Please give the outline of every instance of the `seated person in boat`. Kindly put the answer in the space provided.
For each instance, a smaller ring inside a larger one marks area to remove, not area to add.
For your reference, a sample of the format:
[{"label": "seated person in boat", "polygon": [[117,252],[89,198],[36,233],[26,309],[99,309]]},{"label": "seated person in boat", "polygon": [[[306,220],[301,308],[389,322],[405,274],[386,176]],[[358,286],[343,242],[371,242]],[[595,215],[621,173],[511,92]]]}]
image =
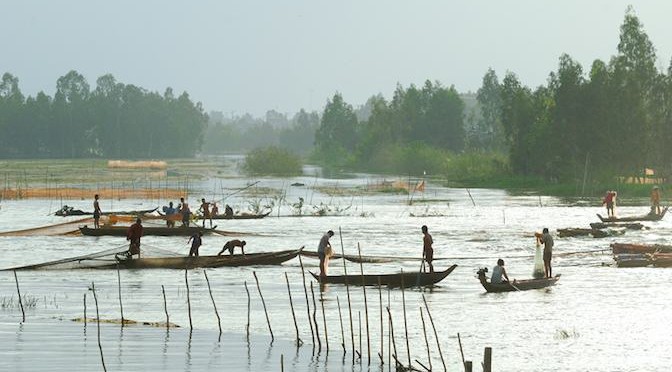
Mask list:
[{"label": "seated person in boat", "polygon": [[246,245],[246,241],[241,241],[237,239],[236,239],[228,241],[225,245],[224,245],[222,250],[218,253],[218,256],[225,252],[227,250],[229,251],[230,255],[233,255],[235,246],[236,247],[240,247],[241,248],[241,252],[244,256],[245,255],[244,250],[244,246]]},{"label": "seated person in boat", "polygon": [[492,271],[491,280],[490,279],[491,284],[499,284],[504,283],[502,277],[506,278],[506,282],[510,281],[504,267],[504,260],[502,259],[498,259],[497,264],[493,269]]},{"label": "seated person in boat", "polygon": [[167,227],[175,227],[175,221],[174,216],[177,212],[176,207],[175,209],[172,200],[167,207],[165,205],[163,208],[163,212],[165,213],[166,217],[166,223]]},{"label": "seated person in boat", "polygon": [[227,204],[226,206],[225,204],[225,212],[224,216],[228,218],[233,217],[234,213],[232,208]]},{"label": "seated person in boat", "polygon": [[138,259],[140,256],[140,240],[143,234],[143,227],[140,218],[137,218],[136,222],[130,226],[127,232],[127,239],[130,243],[129,244],[128,256],[131,257],[134,255],[138,255]]},{"label": "seated person in boat", "polygon": [[191,236],[187,244],[191,243],[191,249],[190,247],[189,257],[193,256],[198,257],[199,255],[199,249],[202,244],[202,239],[203,233],[204,232],[200,231]]},{"label": "seated person in boat", "polygon": [[219,213],[218,207],[216,202],[214,202],[212,203],[211,216],[217,216]]}]

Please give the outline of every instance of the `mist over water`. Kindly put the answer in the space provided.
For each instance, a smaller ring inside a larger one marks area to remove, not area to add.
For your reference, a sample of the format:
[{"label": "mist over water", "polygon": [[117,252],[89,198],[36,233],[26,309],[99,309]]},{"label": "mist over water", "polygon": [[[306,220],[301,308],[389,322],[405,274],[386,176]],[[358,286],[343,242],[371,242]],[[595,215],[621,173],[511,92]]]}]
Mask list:
[{"label": "mist over water", "polygon": [[[347,210],[343,217],[277,217],[278,209],[263,220],[215,221],[219,229],[260,234],[247,237],[246,253],[291,249],[303,246],[313,251],[325,230],[337,231],[331,242],[338,254],[341,250],[340,227],[345,254],[357,254],[358,243],[363,254],[420,258],[422,250],[421,225],[426,224],[434,239],[435,254],[437,271],[458,263],[458,268],[435,288],[405,291],[409,342],[412,359],[428,365],[420,314],[424,294],[435,322],[448,370],[458,370],[461,360],[457,338],[459,331],[467,360],[482,361],[484,347],[492,346],[494,370],[537,371],[541,370],[606,371],[665,370],[669,364],[671,328],[666,324],[670,308],[672,270],[648,268],[619,269],[602,264],[611,264],[609,242],[668,243],[671,225],[667,220],[645,223],[651,230],[627,231],[624,235],[606,239],[556,237],[554,272],[563,274],[558,284],[550,289],[487,295],[474,274],[479,267],[494,267],[497,258],[504,258],[510,278],[530,278],[533,269],[534,233],[544,228],[587,227],[603,208],[571,206],[567,201],[541,196],[512,196],[501,190],[470,190],[473,201],[465,189],[448,189],[429,182],[425,193],[415,193],[409,207],[407,195],[382,194],[332,197],[313,190],[313,186],[333,186],[342,189],[381,181],[381,177],[362,175],[352,179],[332,180],[319,178],[263,179],[258,186],[288,189],[287,202],[294,203],[303,196],[308,212],[321,203]],[[279,266],[207,269],[224,333],[219,341],[218,327],[202,268],[188,272],[194,329],[190,339],[184,271],[174,270],[121,270],[121,287],[125,319],[153,322],[165,320],[161,285],[165,286],[170,321],[182,327],[174,329],[101,324],[102,345],[108,370],[279,370],[283,354],[285,370],[296,371],[352,370],[348,297],[345,286],[328,285],[323,294],[330,350],[327,358],[318,286],[314,281],[322,348],[319,358],[314,356],[298,258]],[[13,306],[0,308],[0,358],[14,370],[101,370],[95,325],[69,321],[83,315],[83,295],[87,293],[88,317],[96,315],[90,284],[95,282],[102,319],[120,319],[116,270],[18,271],[21,293],[35,304],[26,310],[26,323],[20,325],[21,311]],[[106,237],[33,236],[29,237],[0,237],[3,253],[2,268],[54,260],[126,245],[124,238]],[[2,201],[0,222],[3,232],[63,222],[63,218],[47,215],[59,207],[50,200]],[[398,357],[406,364],[407,358],[401,290],[382,290],[383,309],[390,300]],[[367,288],[372,371],[382,370],[377,355],[381,348],[379,291],[374,287]],[[367,369],[366,315],[362,288],[350,288],[355,346],[358,350],[361,316],[363,367]],[[362,266],[367,274],[418,271],[419,259]],[[188,253],[187,237],[144,237],[142,245]],[[138,209],[157,206],[157,201],[125,200],[102,200],[102,209]],[[284,274],[288,274],[300,333],[305,345],[297,350],[292,344],[295,337]],[[0,272],[0,299],[16,301],[16,288],[12,272]],[[197,186],[209,200],[217,184],[232,188],[244,186],[247,179],[210,180]],[[200,255],[216,254],[230,237],[205,236]],[[251,272],[257,272],[276,341],[271,345],[265,315]],[[251,344],[246,343],[247,299],[245,281],[251,293]],[[442,369],[435,341],[427,323],[433,368]],[[250,198],[241,192],[225,202],[245,209]],[[347,355],[343,357],[337,297],[343,313]],[[618,207],[619,215],[644,214],[648,207]],[[329,273],[340,274],[344,271],[342,260],[331,260]],[[384,313],[384,359],[388,358],[387,312]],[[67,202],[79,209],[90,210],[91,200]],[[307,270],[317,271],[317,259],[303,258]],[[361,272],[359,264],[346,262],[349,274]],[[192,205],[203,196],[197,191],[188,197]],[[283,204],[280,216],[292,215],[292,208]],[[291,182],[303,182],[306,187],[288,187]]]}]

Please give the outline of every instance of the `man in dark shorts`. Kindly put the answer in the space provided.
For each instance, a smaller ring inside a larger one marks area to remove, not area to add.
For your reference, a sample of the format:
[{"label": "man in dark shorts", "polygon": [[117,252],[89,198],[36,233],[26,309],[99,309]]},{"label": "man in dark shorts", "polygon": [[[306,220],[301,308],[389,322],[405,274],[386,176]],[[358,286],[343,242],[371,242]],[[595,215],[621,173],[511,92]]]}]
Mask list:
[{"label": "man in dark shorts", "polygon": [[186,203],[184,198],[180,198],[180,206],[179,211],[182,216],[182,226],[189,227],[190,218],[191,216],[191,212],[189,208],[188,203]]},{"label": "man in dark shorts", "polygon": [[100,227],[99,222],[101,214],[101,210],[99,204],[99,195],[95,193],[93,207],[94,209],[93,214],[94,224],[94,228],[97,228],[96,229]]},{"label": "man in dark shorts", "polygon": [[203,215],[203,223],[202,227],[205,228],[205,223],[208,218],[210,221],[210,226],[212,229],[212,216],[210,212],[210,203],[206,202],[205,198],[202,198],[201,201],[200,209]]},{"label": "man in dark shorts", "polygon": [[227,250],[228,250],[230,255],[233,255],[234,249],[236,247],[240,247],[242,252],[243,256],[245,255],[244,250],[244,246],[246,245],[246,241],[241,241],[237,239],[236,239],[228,241],[228,242],[224,245],[222,250],[218,253],[218,257],[220,255]]},{"label": "man in dark shorts", "polygon": [[544,263],[545,275],[547,278],[551,278],[552,274],[551,262],[552,256],[552,251],[554,244],[553,238],[550,234],[548,228],[544,228],[542,234],[539,238],[540,243],[544,244],[543,257]]},{"label": "man in dark shorts", "polygon": [[328,259],[327,250],[331,250],[331,246],[329,240],[334,234],[333,230],[329,230],[328,232],[323,235],[319,242],[317,251],[320,262],[320,277],[326,277],[327,273]]},{"label": "man in dark shorts", "polygon": [[127,240],[130,242],[127,256],[131,259],[133,255],[138,255],[138,258],[140,258],[140,240],[143,234],[143,227],[141,223],[141,219],[137,218],[136,222],[129,227],[127,234]]},{"label": "man in dark shorts", "polygon": [[199,255],[199,249],[202,244],[202,237],[203,233],[204,232],[200,231],[191,236],[187,244],[191,243],[191,249],[190,247],[189,257],[193,256],[198,257]]},{"label": "man in dark shorts", "polygon": [[428,228],[425,224],[421,227],[423,235],[423,258],[428,264],[430,270],[430,274],[434,272],[433,263],[432,264],[433,258],[433,250],[432,246],[433,242],[432,236],[428,232]]}]

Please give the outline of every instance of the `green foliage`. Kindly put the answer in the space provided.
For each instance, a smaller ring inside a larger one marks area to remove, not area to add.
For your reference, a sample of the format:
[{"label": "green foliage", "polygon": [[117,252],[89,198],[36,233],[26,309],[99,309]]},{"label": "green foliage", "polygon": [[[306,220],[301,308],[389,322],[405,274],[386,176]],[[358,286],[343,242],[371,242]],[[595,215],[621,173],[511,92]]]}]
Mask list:
[{"label": "green foliage", "polygon": [[135,86],[118,83],[112,75],[105,75],[98,78],[96,88],[92,91],[84,77],[76,71],[71,71],[58,79],[56,84],[57,90],[53,99],[42,92],[33,97],[24,98],[18,87],[18,79],[6,72],[0,84],[0,158],[69,158],[112,157],[125,158],[182,157],[193,156],[200,148],[207,117],[204,113],[200,103],[193,103],[186,92],[175,99],[169,87],[163,96],[155,92],[150,92]]},{"label": "green foliage", "polygon": [[302,163],[300,157],[285,149],[273,146],[256,149],[247,154],[243,165],[243,169],[247,174],[278,176],[297,176],[302,174]]}]

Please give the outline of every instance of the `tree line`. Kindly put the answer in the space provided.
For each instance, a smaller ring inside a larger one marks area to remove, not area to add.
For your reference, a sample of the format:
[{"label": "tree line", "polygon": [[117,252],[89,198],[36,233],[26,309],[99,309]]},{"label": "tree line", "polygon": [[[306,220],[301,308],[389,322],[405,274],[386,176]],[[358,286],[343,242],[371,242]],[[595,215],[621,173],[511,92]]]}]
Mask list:
[{"label": "tree line", "polygon": [[465,96],[460,97],[453,87],[446,88],[437,83],[426,82],[422,88],[398,86],[390,102],[376,95],[369,100],[373,110],[367,120],[357,120],[352,108],[338,92],[327,102],[315,137],[316,153],[324,162],[364,169],[391,170],[414,174],[427,170],[442,171],[453,155],[461,153],[507,153],[509,170],[517,175],[542,177],[550,181],[567,182],[582,179],[605,181],[619,175],[639,175],[647,168],[653,168],[662,176],[672,175],[672,122],[672,62],[666,72],[656,69],[656,52],[640,21],[629,6],[621,26],[617,54],[607,62],[595,59],[587,75],[579,63],[566,54],[560,56],[558,70],[550,73],[546,84],[533,89],[522,84],[515,73],[507,71],[501,83],[494,69],[487,70],[476,96],[476,107],[465,110]]},{"label": "tree line", "polygon": [[167,88],[163,95],[129,84],[120,83],[110,74],[99,77],[93,91],[83,76],[75,70],[58,78],[54,98],[40,91],[35,97],[25,97],[19,87],[19,79],[9,73],[4,73],[0,85],[0,158],[90,158],[94,157],[139,158],[170,157],[191,157],[200,149],[208,119],[200,103],[194,103],[186,92],[176,97],[171,88]]}]

